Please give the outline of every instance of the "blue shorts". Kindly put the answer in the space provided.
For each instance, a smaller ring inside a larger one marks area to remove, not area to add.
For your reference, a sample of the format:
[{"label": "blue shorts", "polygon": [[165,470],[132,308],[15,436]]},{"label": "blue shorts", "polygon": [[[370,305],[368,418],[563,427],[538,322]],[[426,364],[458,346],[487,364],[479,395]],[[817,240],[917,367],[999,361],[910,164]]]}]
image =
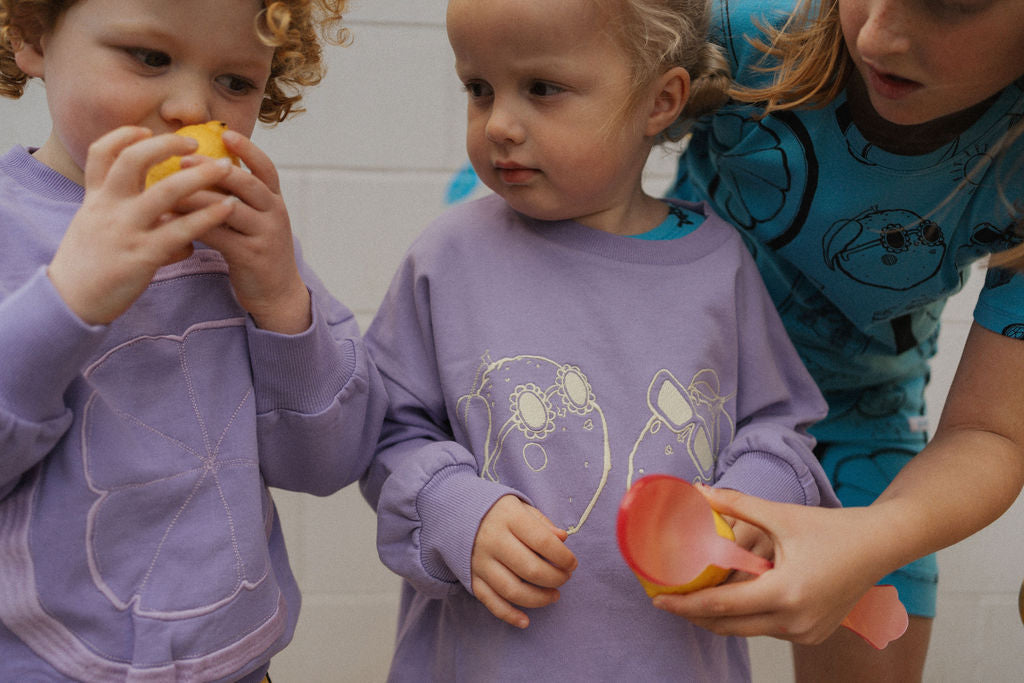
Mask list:
[{"label": "blue shorts", "polygon": [[[923,448],[928,439],[924,423],[923,378],[860,392],[840,394],[833,392],[826,396],[830,406],[830,416],[811,430],[819,441],[815,451],[838,497],[844,506],[867,506],[875,500],[907,462]],[[933,554],[919,559],[884,577],[879,583],[893,585],[898,589],[900,599],[911,615],[934,618],[935,612],[938,575],[937,557]],[[866,397],[875,399],[867,403]]]}]

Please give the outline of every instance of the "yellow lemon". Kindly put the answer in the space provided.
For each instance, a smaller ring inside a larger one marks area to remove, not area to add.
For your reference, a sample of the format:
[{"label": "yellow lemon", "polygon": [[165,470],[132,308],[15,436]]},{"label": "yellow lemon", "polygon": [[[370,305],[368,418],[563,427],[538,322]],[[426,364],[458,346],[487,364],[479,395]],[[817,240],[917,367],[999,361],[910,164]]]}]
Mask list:
[{"label": "yellow lemon", "polygon": [[[198,150],[194,153],[213,158],[230,158],[235,165],[239,165],[239,159],[227,150],[222,139],[223,132],[227,129],[227,125],[220,121],[210,121],[205,123],[185,126],[176,131],[175,134],[193,138],[199,143]],[[146,187],[180,170],[180,156],[173,156],[149,168],[146,179]]]},{"label": "yellow lemon", "polygon": [[[727,578],[731,571],[714,565],[708,565],[697,577],[687,583],[673,586],[668,586],[654,583],[646,580],[642,577],[638,577],[648,596],[653,597],[659,594],[680,594],[689,593],[704,588],[720,584]],[[715,523],[715,529],[718,535],[731,541],[735,540],[734,532],[726,520],[719,514],[712,509],[713,516]]]}]

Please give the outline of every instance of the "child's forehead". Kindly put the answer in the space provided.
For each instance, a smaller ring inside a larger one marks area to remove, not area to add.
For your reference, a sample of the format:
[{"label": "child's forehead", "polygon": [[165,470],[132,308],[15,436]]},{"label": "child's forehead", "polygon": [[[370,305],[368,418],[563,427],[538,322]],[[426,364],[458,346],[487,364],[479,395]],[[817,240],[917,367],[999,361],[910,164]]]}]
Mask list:
[{"label": "child's forehead", "polygon": [[517,34],[525,40],[538,31],[545,33],[552,31],[558,32],[594,30],[600,26],[602,20],[607,14],[607,3],[599,0],[449,0],[446,18],[450,29],[453,24],[470,30],[481,31],[499,35]]},{"label": "child's forehead", "polygon": [[533,54],[556,51],[607,37],[605,14],[599,10],[594,0],[451,0],[448,7],[447,22],[449,37],[456,50],[461,48],[486,50],[490,46],[498,46],[517,53],[525,58]]}]

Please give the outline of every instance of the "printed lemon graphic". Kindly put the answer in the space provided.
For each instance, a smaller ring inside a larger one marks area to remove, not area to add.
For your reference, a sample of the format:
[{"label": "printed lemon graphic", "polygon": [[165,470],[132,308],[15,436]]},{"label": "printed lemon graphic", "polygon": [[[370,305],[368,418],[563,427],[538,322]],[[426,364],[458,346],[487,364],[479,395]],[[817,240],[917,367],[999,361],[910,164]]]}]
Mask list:
[{"label": "printed lemon graphic", "polygon": [[[205,123],[185,126],[176,131],[175,134],[193,138],[198,141],[199,145],[195,153],[213,158],[230,158],[235,165],[239,164],[238,158],[227,150],[222,139],[223,132],[227,129],[227,125],[220,121],[210,121]],[[155,165],[149,169],[146,179],[146,187],[180,170],[180,156],[173,156]]]},{"label": "printed lemon graphic", "polygon": [[[653,597],[659,594],[680,594],[689,593],[700,589],[717,585],[721,583],[727,578],[731,571],[714,565],[708,565],[699,575],[688,583],[672,586],[667,586],[650,582],[639,576],[638,577],[648,596]],[[731,541],[735,540],[734,532],[726,520],[715,511],[711,510],[718,535]]]}]

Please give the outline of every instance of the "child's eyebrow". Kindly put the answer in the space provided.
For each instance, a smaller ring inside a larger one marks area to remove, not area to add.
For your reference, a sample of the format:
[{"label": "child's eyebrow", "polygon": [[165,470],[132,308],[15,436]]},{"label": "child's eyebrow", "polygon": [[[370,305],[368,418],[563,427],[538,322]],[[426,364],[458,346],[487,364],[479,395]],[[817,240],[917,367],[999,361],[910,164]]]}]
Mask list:
[{"label": "child's eyebrow", "polygon": [[141,39],[170,39],[176,36],[172,33],[165,30],[158,24],[135,20],[126,19],[112,22],[106,26],[106,30],[111,33],[136,35]]}]

